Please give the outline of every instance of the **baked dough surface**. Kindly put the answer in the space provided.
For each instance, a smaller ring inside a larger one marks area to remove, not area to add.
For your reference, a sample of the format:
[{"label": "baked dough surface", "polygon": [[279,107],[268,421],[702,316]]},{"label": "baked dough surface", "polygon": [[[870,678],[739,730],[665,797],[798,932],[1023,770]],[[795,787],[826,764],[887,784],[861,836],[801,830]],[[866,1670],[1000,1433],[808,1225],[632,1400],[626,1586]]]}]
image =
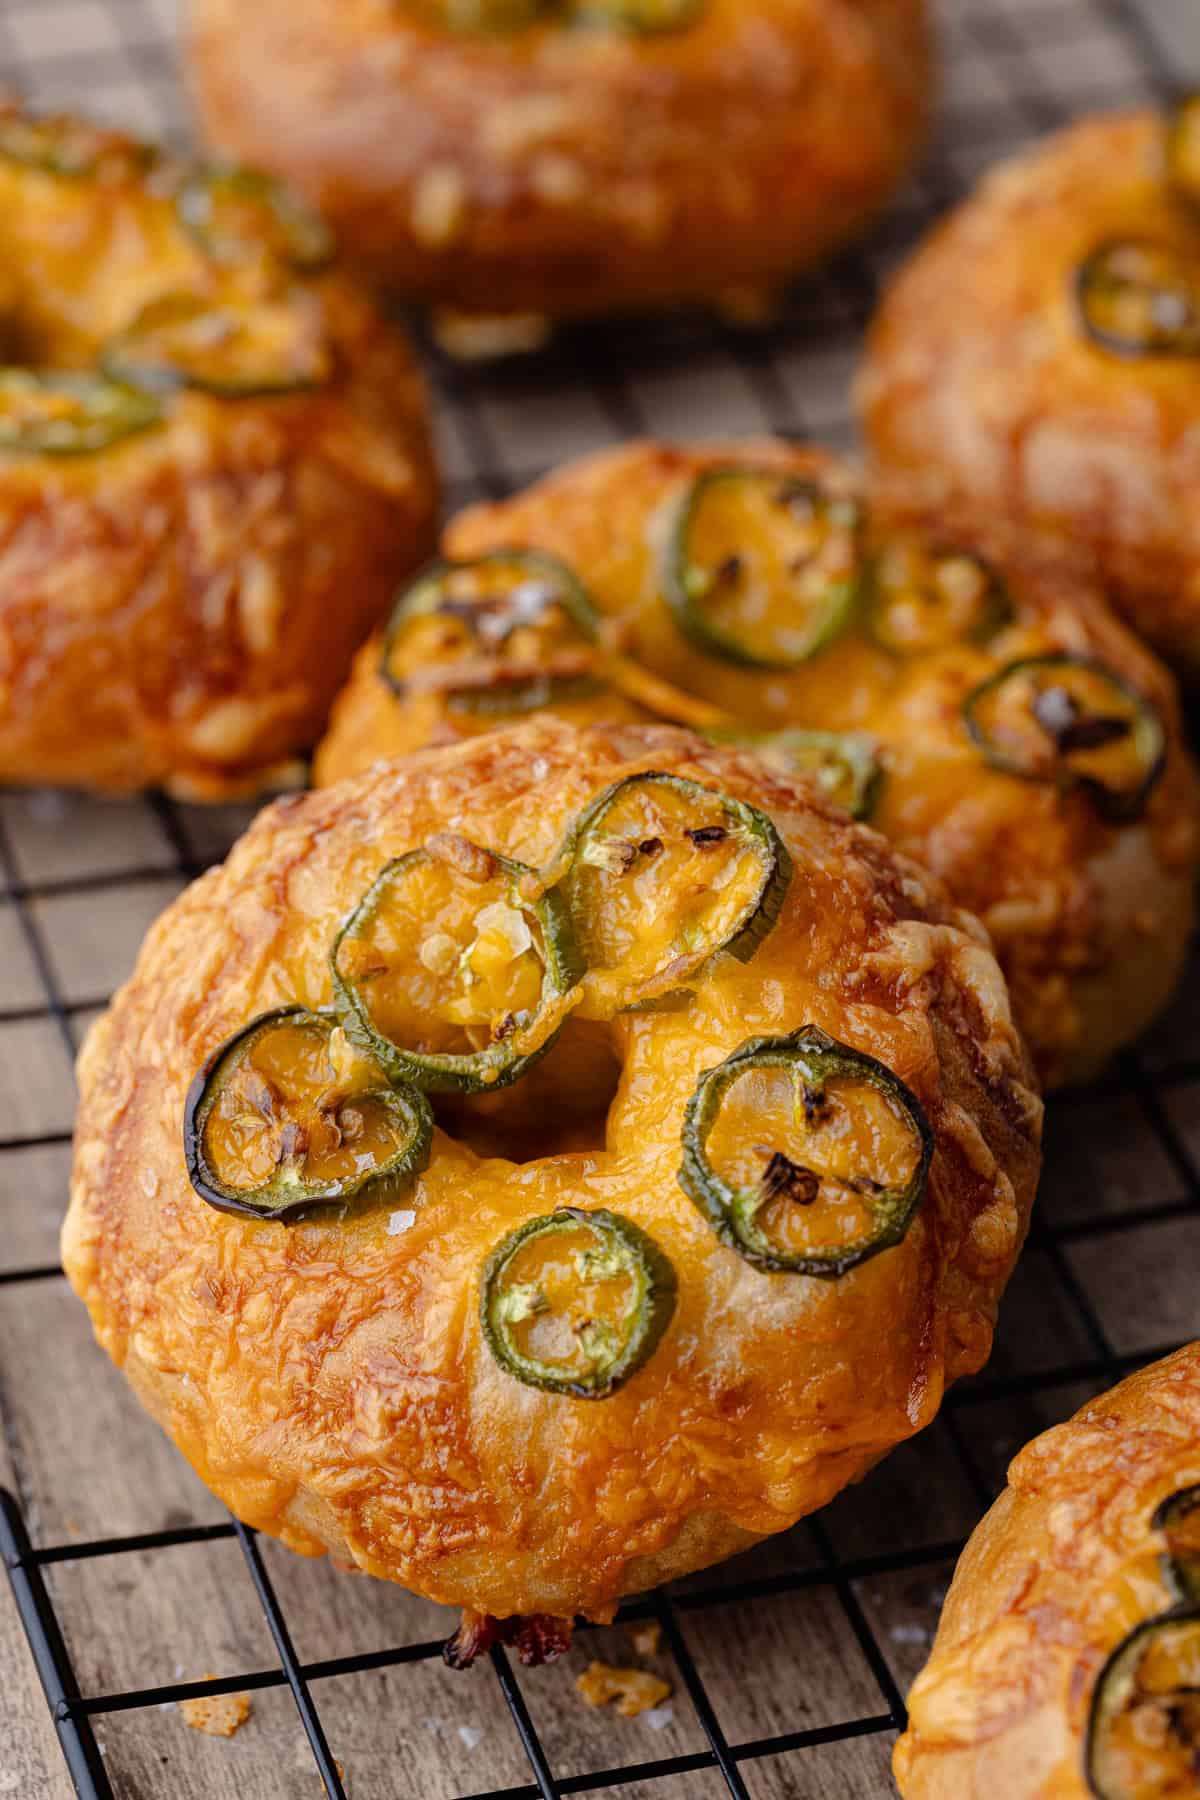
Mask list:
[{"label": "baked dough surface", "polygon": [[[163,397],[162,423],[88,455],[0,454],[0,779],[126,791],[159,783],[186,797],[213,798],[262,785],[313,742],[356,647],[386,610],[394,584],[422,559],[432,543],[437,501],[423,387],[408,348],[364,293],[335,270],[301,276],[253,253],[236,269],[213,259],[181,225],[171,196],[183,172],[163,157],[123,178],[56,176],[0,156],[0,328],[7,360],[64,370],[91,370],[145,308],[169,295],[236,309],[265,299],[305,308],[327,348],[331,377],[306,392],[230,397],[188,387]],[[0,131],[16,115],[0,107]]]},{"label": "baked dough surface", "polygon": [[[153,927],[132,978],[90,1033],[79,1062],[81,1100],[63,1261],[103,1345],[201,1476],[241,1517],[307,1555],[327,1551],[433,1598],[492,1615],[609,1613],[622,1593],[706,1564],[818,1507],[935,1415],[945,1385],[986,1360],[997,1304],[1024,1235],[1039,1164],[1040,1107],[996,964],[975,921],[951,907],[940,886],[884,843],[754,760],[665,726],[572,728],[549,718],[401,762],[265,809],[222,867],[203,876]],[[328,949],[334,931],[385,862],[447,827],[539,866],[547,861],[584,803],[619,775],[649,768],[680,772],[763,807],[781,833],[796,865],[781,918],[747,965],[721,956],[684,1010],[626,1015],[607,1028],[620,1073],[615,1092],[598,1084],[590,1139],[566,1151],[549,1136],[571,1090],[571,1030],[537,1071],[534,1130],[521,1163],[481,1154],[439,1128],[430,1165],[403,1203],[416,1222],[390,1232],[387,1207],[341,1222],[281,1226],[214,1212],[188,1186],[181,1139],[185,1091],[206,1056],[253,1015],[286,1002],[329,1003]],[[809,1021],[887,1063],[924,1104],[936,1141],[927,1193],[902,1243],[836,1281],[761,1273],[724,1246],[677,1184],[682,1112],[699,1074],[753,1035],[789,1031]],[[515,1224],[565,1203],[613,1208],[650,1232],[672,1260],[680,1285],[676,1318],[648,1363],[608,1400],[575,1400],[520,1385],[493,1360],[478,1325],[480,1265]]]},{"label": "baked dough surface", "polygon": [[211,138],[226,151],[284,173],[325,210],[348,249],[403,294],[467,314],[582,314],[725,297],[734,308],[755,301],[856,233],[902,178],[923,136],[934,77],[923,0],[703,0],[694,25],[648,35],[547,24],[508,33],[451,33],[392,0],[193,0],[191,38],[192,86]]},{"label": "baked dough surface", "polygon": [[[695,648],[680,632],[662,595],[662,554],[673,507],[698,471],[732,462],[816,476],[851,494],[861,490],[853,469],[828,453],[769,440],[677,448],[638,442],[567,466],[512,500],[470,509],[451,522],[443,538],[446,555],[464,559],[514,544],[549,551],[571,565],[637,662],[754,731],[795,725],[864,732],[877,742],[886,775],[871,822],[947,881],[959,902],[979,915],[991,933],[1044,1079],[1084,1080],[1145,1027],[1167,1000],[1182,965],[1193,915],[1192,884],[1198,851],[1196,779],[1180,734],[1176,692],[1168,674],[1085,586],[1035,562],[1012,533],[961,530],[952,515],[928,515],[920,527],[944,541],[974,543],[991,555],[1007,578],[1016,619],[987,645],[957,643],[939,652],[897,660],[855,627],[794,671],[746,671]],[[1140,689],[1168,724],[1168,763],[1142,818],[1117,828],[1104,822],[1084,796],[997,773],[986,766],[963,726],[960,705],[972,687],[1012,659],[1058,650],[1099,658]],[[368,767],[375,760],[481,727],[427,692],[398,700],[379,674],[380,644],[375,639],[361,651],[314,764],[319,783]],[[563,705],[566,717],[645,717],[644,710],[621,693]],[[881,539],[896,522],[882,513],[874,529]]]},{"label": "baked dough surface", "polygon": [[1004,519],[1039,536],[1061,566],[1099,580],[1135,628],[1192,678],[1200,668],[1200,358],[1193,356],[1122,357],[1093,344],[1079,326],[1074,273],[1087,255],[1109,240],[1145,240],[1176,247],[1200,269],[1200,216],[1171,196],[1164,180],[1163,119],[1156,113],[1088,117],[990,172],[970,198],[920,246],[886,293],[871,332],[857,395],[882,478],[925,507],[962,507],[976,517]]},{"label": "baked dough surface", "polygon": [[1150,1525],[1156,1508],[1169,1495],[1200,1480],[1200,1345],[1193,1344],[1131,1377],[1025,1447],[1010,1467],[1008,1488],[971,1536],[948,1595],[930,1660],[909,1695],[910,1726],[895,1752],[895,1773],[907,1800],[1090,1800],[1081,1760],[1089,1705],[1096,1678],[1112,1650],[1134,1626],[1165,1611],[1176,1599],[1162,1579],[1163,1534]]}]

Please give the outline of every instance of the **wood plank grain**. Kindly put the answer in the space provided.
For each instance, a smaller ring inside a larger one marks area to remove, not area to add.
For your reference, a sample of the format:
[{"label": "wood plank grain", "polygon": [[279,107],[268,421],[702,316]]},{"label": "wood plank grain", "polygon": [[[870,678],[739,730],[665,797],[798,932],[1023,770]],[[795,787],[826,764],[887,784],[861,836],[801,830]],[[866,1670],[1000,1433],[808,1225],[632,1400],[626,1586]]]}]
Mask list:
[{"label": "wood plank grain", "polygon": [[[46,1702],[9,1585],[0,1572],[0,1800],[66,1800],[72,1791]],[[0,1486],[15,1494],[17,1490],[17,1474],[4,1431],[0,1428]]]},{"label": "wood plank grain", "polygon": [[0,1579],[0,1690],[4,1697],[0,1710],[0,1797],[4,1800],[69,1800],[72,1790],[47,1706],[9,1588]]},{"label": "wood plank grain", "polygon": [[117,1800],[320,1800],[324,1790],[306,1742],[290,1693],[280,1690],[253,1694],[249,1719],[231,1738],[210,1737],[186,1725],[177,1705],[112,1715],[97,1722],[97,1735]]},{"label": "wood plank grain", "polygon": [[56,1265],[59,1261],[58,1236],[66,1205],[71,1152],[67,1144],[8,1150],[0,1153],[0,1271]]},{"label": "wood plank grain", "polygon": [[20,1491],[35,1542],[42,1545],[154,1530],[222,1519],[226,1515],[138,1404],[119,1373],[97,1349],[86,1314],[62,1278],[33,1284],[0,1287],[0,1427],[16,1467]]},{"label": "wood plank grain", "polygon": [[0,1138],[7,1140],[34,1138],[71,1130],[76,1098],[71,1058],[53,1019],[37,1019],[21,1021],[0,1021]]},{"label": "wood plank grain", "polygon": [[147,929],[184,885],[177,877],[165,876],[123,884],[118,888],[55,895],[29,903],[29,915],[41,939],[59,995],[67,1003],[101,1000],[128,978]]}]

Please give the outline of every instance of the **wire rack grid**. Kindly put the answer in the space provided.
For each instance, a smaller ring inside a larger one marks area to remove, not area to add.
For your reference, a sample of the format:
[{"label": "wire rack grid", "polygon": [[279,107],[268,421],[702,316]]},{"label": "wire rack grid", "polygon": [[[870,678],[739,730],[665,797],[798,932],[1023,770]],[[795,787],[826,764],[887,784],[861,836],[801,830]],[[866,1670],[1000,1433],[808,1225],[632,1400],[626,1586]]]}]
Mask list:
[{"label": "wire rack grid", "polygon": [[[453,1677],[438,1660],[449,1623],[440,1609],[289,1557],[223,1513],[154,1434],[94,1348],[57,1265],[55,1242],[69,1155],[71,1060],[84,1028],[129,966],[143,929],[186,881],[222,854],[249,816],[243,809],[194,810],[155,796],[119,807],[43,792],[0,799],[0,1480],[0,1542],[19,1631],[0,1591],[0,1792],[109,1800],[441,1796],[493,1800],[619,1793],[640,1800],[877,1796],[889,1790],[888,1754],[905,1717],[901,1691],[924,1659],[952,1561],[1020,1443],[1132,1368],[1200,1332],[1193,1270],[1200,1245],[1200,959],[1169,1017],[1095,1089],[1054,1103],[1039,1212],[987,1372],[951,1394],[936,1425],[823,1513],[746,1557],[626,1606],[618,1621],[656,1620],[675,1701],[642,1721],[599,1719],[580,1704],[562,1670],[520,1671],[496,1648],[492,1676]],[[1080,111],[1160,97],[1180,79],[1148,0],[947,0],[943,0],[945,91],[935,150],[869,241],[796,289],[781,320],[763,336],[696,319],[566,330],[545,353],[488,370],[455,367],[423,344],[437,395],[439,439],[452,502],[507,493],[558,460],[634,433],[764,432],[847,443],[846,380],[882,275],[918,231],[996,157]],[[0,0],[0,80],[47,106],[78,105],[155,134],[186,135],[176,69],[176,0]],[[231,1692],[254,1696],[254,1727],[226,1746],[180,1729],[175,1702]],[[617,1627],[581,1632],[578,1656],[630,1660]],[[35,1717],[29,1650],[66,1768]]]}]

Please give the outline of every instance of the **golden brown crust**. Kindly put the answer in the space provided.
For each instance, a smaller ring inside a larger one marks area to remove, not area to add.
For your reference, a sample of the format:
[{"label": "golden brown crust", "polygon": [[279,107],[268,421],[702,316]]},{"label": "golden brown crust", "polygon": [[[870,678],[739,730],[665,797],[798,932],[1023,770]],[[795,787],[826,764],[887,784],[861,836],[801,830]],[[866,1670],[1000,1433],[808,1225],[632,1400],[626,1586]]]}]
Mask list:
[{"label": "golden brown crust", "polygon": [[1081,1760],[1088,1708],[1096,1677],[1115,1645],[1140,1621],[1166,1609],[1174,1601],[1161,1573],[1162,1534],[1150,1526],[1155,1509],[1166,1496],[1200,1479],[1200,1345],[1195,1344],[1138,1373],[1026,1447],[1009,1469],[1009,1487],[971,1536],[947,1598],[931,1658],[910,1694],[910,1726],[895,1753],[895,1775],[907,1800],[1088,1800]]},{"label": "golden brown crust", "polygon": [[193,85],[209,134],[225,149],[283,172],[325,209],[347,248],[402,293],[466,313],[574,314],[713,299],[726,290],[771,290],[857,231],[899,181],[922,138],[933,74],[922,0],[711,0],[694,27],[647,37],[550,26],[490,37],[442,32],[385,0],[262,0],[250,9],[229,0],[195,0],[191,41]]},{"label": "golden brown crust", "polygon": [[[661,597],[660,560],[666,513],[696,471],[731,459],[821,475],[856,492],[854,471],[827,453],[765,441],[677,449],[638,443],[570,465],[514,499],[462,513],[446,530],[446,553],[464,557],[517,542],[556,553],[578,571],[602,611],[627,626],[631,654],[691,695],[711,701],[756,730],[791,724],[867,731],[878,739],[888,776],[874,822],[901,847],[933,869],[988,927],[1013,991],[1015,1008],[1047,1080],[1084,1079],[1145,1026],[1165,1002],[1181,967],[1192,917],[1191,888],[1198,850],[1196,781],[1179,733],[1177,697],[1170,676],[1087,589],[1034,563],[1007,532],[973,530],[972,537],[1004,569],[1017,610],[1017,620],[987,647],[965,645],[900,663],[853,630],[794,673],[765,675],[713,660],[683,639]],[[987,770],[963,728],[959,707],[967,691],[1010,658],[1058,649],[1096,656],[1121,672],[1158,706],[1171,735],[1167,767],[1142,821],[1117,829],[1103,822],[1085,799]],[[432,696],[398,702],[378,674],[380,646],[374,641],[361,651],[314,764],[318,781],[330,781],[468,725],[452,724]],[[571,705],[572,716],[636,716],[638,707],[610,697]],[[964,540],[957,520],[944,515],[919,521],[951,542]]]},{"label": "golden brown crust", "polygon": [[[935,1413],[945,1383],[981,1365],[990,1347],[995,1305],[1021,1245],[1037,1173],[1040,1109],[997,968],[974,921],[950,908],[937,885],[883,842],[752,759],[666,726],[572,728],[545,719],[406,761],[265,810],[222,867],[199,880],[152,928],[134,975],[86,1041],[65,1266],[105,1346],[205,1480],[244,1518],[309,1554],[327,1549],[432,1597],[493,1614],[607,1612],[623,1591],[719,1557],[817,1507]],[[283,1227],[215,1213],[190,1190],[180,1150],[184,1092],[207,1053],[251,1016],[284,1000],[326,1004],[331,933],[384,862],[447,825],[540,865],[583,804],[613,778],[648,767],[684,772],[766,808],[797,865],[781,919],[748,965],[723,957],[684,1011],[626,1015],[609,1029],[624,1071],[608,1115],[608,1145],[523,1164],[485,1160],[439,1131],[431,1164],[412,1192],[413,1228],[389,1236],[387,1208],[346,1223]],[[903,1243],[837,1281],[763,1275],[721,1244],[676,1183],[682,1109],[699,1073],[753,1033],[793,1029],[808,1019],[882,1059],[919,1095],[937,1144],[927,1194]],[[495,1364],[477,1328],[479,1270],[490,1247],[515,1223],[566,1201],[610,1205],[653,1232],[681,1281],[677,1318],[647,1367],[605,1402],[576,1401],[521,1386]]]},{"label": "golden brown crust", "polygon": [[[163,424],[100,452],[78,456],[0,456],[0,779],[127,790],[158,783],[203,799],[261,784],[312,743],[357,645],[386,610],[396,582],[428,552],[437,506],[423,388],[409,351],[367,298],[336,272],[304,280],[306,303],[318,309],[336,369],[330,382],[303,393],[230,399],[190,390],[166,399]],[[206,296],[222,278],[177,224],[159,163],[148,182],[62,181],[0,160],[0,254],[15,283],[12,302],[0,301],[0,313],[15,322],[18,356],[58,366],[91,365],[148,301],[175,290]]]},{"label": "golden brown crust", "polygon": [[1192,675],[1200,666],[1200,359],[1193,357],[1121,358],[1091,344],[1078,325],[1073,274],[1087,253],[1112,238],[1153,239],[1200,257],[1200,220],[1170,196],[1163,178],[1163,128],[1159,115],[1139,113],[1086,119],[1011,160],[986,177],[975,194],[930,235],[890,287],[874,323],[858,395],[871,445],[885,480],[923,506],[957,508],[1040,532],[1061,565],[1100,580],[1137,629]]}]

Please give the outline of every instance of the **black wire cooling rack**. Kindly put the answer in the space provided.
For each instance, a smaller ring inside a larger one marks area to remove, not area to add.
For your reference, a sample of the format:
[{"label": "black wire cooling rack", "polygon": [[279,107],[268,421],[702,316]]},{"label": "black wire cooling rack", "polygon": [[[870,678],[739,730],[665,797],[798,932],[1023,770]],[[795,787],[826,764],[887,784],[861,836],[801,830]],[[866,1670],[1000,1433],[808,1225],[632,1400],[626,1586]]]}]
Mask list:
[{"label": "black wire cooling rack", "polygon": [[[923,1659],[947,1570],[1019,1443],[1125,1373],[1200,1332],[1194,1279],[1200,1236],[1200,971],[1196,960],[1172,1014],[1097,1087],[1053,1104],[1044,1193],[988,1371],[949,1396],[938,1423],[857,1489],[771,1547],[625,1607],[621,1620],[657,1620],[691,1735],[674,1754],[592,1752],[583,1769],[502,1647],[490,1664],[526,1766],[520,1778],[456,1786],[475,1800],[521,1800],[579,1793],[759,1797],[879,1795],[886,1786],[886,1751],[905,1721],[901,1689]],[[339,1679],[398,1671],[392,1735],[442,1726],[407,1709],[402,1676],[438,1660],[444,1633],[314,1660],[297,1648],[295,1586],[300,1568],[228,1516],[109,1536],[62,1529],[55,1496],[88,1484],[67,1429],[48,1450],[20,1406],[23,1308],[61,1283],[49,1220],[60,1211],[70,1120],[44,1098],[45,1071],[66,1068],[82,1028],[127,966],[140,928],[183,882],[223,853],[246,817],[235,809],[204,813],[155,796],[120,808],[38,793],[0,799],[0,1220],[0,1456],[7,1441],[14,1491],[0,1490],[0,1553],[75,1791],[94,1800],[237,1792],[180,1769],[200,1748],[186,1731],[171,1739],[175,1767],[148,1786],[107,1753],[105,1734],[118,1717],[222,1693],[290,1692],[307,1742],[307,1770],[245,1789],[256,1795],[358,1794],[353,1756],[339,1762]],[[450,365],[426,342],[452,502],[510,491],[558,460],[627,435],[764,432],[847,443],[846,380],[881,278],[900,251],[995,158],[1080,111],[1163,97],[1182,77],[1157,34],[1149,0],[944,0],[945,97],[934,152],[870,240],[797,289],[777,325],[761,336],[695,318],[566,330],[546,352],[488,370]],[[275,1657],[213,1679],[183,1679],[178,1644],[150,1643],[150,1661],[173,1679],[114,1686],[80,1674],[82,1636],[66,1574],[98,1562],[151,1582],[171,1554],[226,1544],[239,1553]],[[83,104],[136,128],[173,136],[183,130],[174,53],[175,0],[0,0],[0,80],[48,106]],[[849,1697],[822,1709],[811,1700],[812,1669],[783,1662],[770,1672],[783,1698],[769,1707],[733,1704],[740,1680],[762,1683],[764,1671],[738,1669],[748,1617],[783,1606],[791,1616],[819,1607],[824,1662],[857,1658]],[[370,1794],[423,1794],[396,1765]],[[850,1753],[857,1739],[882,1746],[869,1765]],[[584,1726],[568,1696],[566,1733]]]}]

